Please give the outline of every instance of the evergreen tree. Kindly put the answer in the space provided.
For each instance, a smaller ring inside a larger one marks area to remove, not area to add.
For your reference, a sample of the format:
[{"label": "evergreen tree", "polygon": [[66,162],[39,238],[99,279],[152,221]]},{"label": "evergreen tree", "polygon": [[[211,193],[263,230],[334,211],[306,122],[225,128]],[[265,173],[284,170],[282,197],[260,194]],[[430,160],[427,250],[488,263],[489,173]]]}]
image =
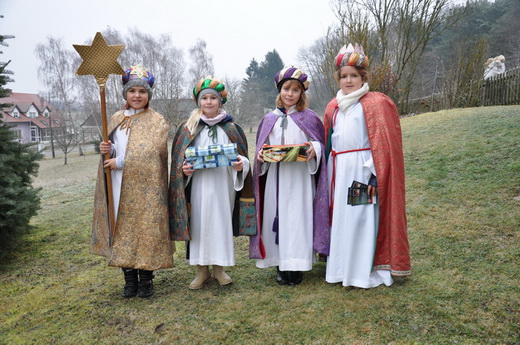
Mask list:
[{"label": "evergreen tree", "polygon": [[273,109],[275,100],[277,96],[278,92],[274,84],[274,75],[283,68],[283,62],[277,51],[274,50],[269,52],[265,56],[265,60],[259,63],[253,58],[246,70],[247,78],[243,80],[241,100],[241,109],[242,115],[241,120],[250,125],[258,123],[269,109]]},{"label": "evergreen tree", "polygon": [[[3,251],[13,244],[17,237],[28,229],[30,218],[35,215],[40,206],[39,191],[31,186],[31,177],[37,174],[38,165],[37,160],[41,158],[41,154],[31,149],[31,144],[21,144],[14,140],[14,132],[9,129],[9,125],[4,122],[0,112],[0,251]],[[11,91],[3,86],[11,80],[7,74],[5,69],[9,63],[0,62],[0,97],[7,97]],[[0,35],[0,45],[6,46],[4,40],[13,36]],[[9,104],[0,104],[1,109]]]},{"label": "evergreen tree", "polygon": [[273,103],[277,96],[278,92],[274,84],[274,77],[284,66],[283,62],[280,56],[276,50],[271,51],[266,54],[265,59],[259,66],[259,76],[261,80],[262,89],[271,104]]}]

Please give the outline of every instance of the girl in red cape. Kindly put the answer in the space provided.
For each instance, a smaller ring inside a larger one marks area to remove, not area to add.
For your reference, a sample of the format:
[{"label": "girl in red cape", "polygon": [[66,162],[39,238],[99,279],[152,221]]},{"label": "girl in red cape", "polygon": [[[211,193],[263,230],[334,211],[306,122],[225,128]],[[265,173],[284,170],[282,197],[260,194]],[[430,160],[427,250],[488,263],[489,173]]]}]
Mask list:
[{"label": "girl in red cape", "polygon": [[[330,198],[331,235],[330,254],[327,260],[326,281],[330,283],[340,283],[344,286],[353,286],[363,288],[371,288],[384,284],[389,287],[393,282],[392,276],[405,276],[410,274],[410,263],[405,204],[405,180],[401,130],[398,112],[392,100],[384,94],[369,91],[367,66],[369,62],[360,45],[350,45],[341,49],[335,60],[337,70],[336,75],[340,89],[335,97],[327,106],[324,119],[325,134],[327,143],[328,171]],[[355,182],[366,185],[367,203],[355,204],[349,198],[349,189]]]}]

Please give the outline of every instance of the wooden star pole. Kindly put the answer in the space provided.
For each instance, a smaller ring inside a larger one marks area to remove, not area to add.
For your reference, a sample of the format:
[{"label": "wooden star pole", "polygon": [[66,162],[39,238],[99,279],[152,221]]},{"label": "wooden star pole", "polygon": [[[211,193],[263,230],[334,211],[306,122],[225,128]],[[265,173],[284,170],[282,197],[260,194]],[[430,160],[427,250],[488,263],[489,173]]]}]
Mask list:
[{"label": "wooden star pole", "polygon": [[[108,126],[106,110],[106,104],[105,87],[109,74],[117,74],[122,75],[126,73],[117,61],[117,59],[125,47],[124,45],[108,45],[100,32],[97,32],[91,46],[81,45],[72,45],[83,60],[75,75],[92,75],[95,77],[100,89],[100,100],[102,120],[103,141],[108,142]],[[115,229],[115,222],[111,172],[110,168],[105,168],[106,179],[107,199],[109,226],[109,244],[111,247]],[[104,154],[104,160],[110,159],[110,154]]]}]

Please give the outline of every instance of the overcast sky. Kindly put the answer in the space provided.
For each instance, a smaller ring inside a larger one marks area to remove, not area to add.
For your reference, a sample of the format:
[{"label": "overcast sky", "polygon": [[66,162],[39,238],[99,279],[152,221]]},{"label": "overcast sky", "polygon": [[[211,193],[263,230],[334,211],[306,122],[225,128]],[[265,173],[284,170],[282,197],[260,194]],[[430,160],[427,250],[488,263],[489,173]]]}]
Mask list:
[{"label": "overcast sky", "polygon": [[328,27],[336,21],[329,0],[152,0],[0,0],[0,15],[5,16],[0,21],[0,34],[12,34],[16,38],[5,41],[10,47],[1,47],[0,61],[13,60],[8,68],[14,73],[15,82],[6,85],[15,92],[37,93],[45,88],[37,80],[37,69],[39,62],[34,53],[36,44],[45,42],[48,35],[61,39],[72,49],[72,44],[84,44],[86,40],[92,40],[96,32],[110,27],[126,34],[129,28],[134,28],[151,35],[170,34],[176,47],[181,48],[187,62],[189,48],[200,38],[206,41],[208,51],[212,55],[217,77],[228,77],[244,78],[246,69],[252,58],[262,62],[267,51],[277,50],[285,64],[297,64],[297,52],[302,47],[308,47],[317,39],[325,35]]}]

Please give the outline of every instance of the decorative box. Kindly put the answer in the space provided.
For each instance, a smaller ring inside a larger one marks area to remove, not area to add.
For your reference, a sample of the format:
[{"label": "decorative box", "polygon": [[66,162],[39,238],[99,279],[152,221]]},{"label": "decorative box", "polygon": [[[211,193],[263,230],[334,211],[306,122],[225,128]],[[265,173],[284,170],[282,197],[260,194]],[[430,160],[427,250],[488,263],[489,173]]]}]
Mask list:
[{"label": "decorative box", "polygon": [[219,144],[206,146],[188,147],[185,152],[186,163],[193,165],[193,169],[202,169],[231,166],[233,162],[238,162],[237,154],[238,155],[236,143],[231,143],[229,144]]},{"label": "decorative box", "polygon": [[265,162],[295,162],[293,161],[306,162],[307,160],[306,152],[307,148],[307,145],[303,144],[301,145],[263,145],[262,149]]}]

